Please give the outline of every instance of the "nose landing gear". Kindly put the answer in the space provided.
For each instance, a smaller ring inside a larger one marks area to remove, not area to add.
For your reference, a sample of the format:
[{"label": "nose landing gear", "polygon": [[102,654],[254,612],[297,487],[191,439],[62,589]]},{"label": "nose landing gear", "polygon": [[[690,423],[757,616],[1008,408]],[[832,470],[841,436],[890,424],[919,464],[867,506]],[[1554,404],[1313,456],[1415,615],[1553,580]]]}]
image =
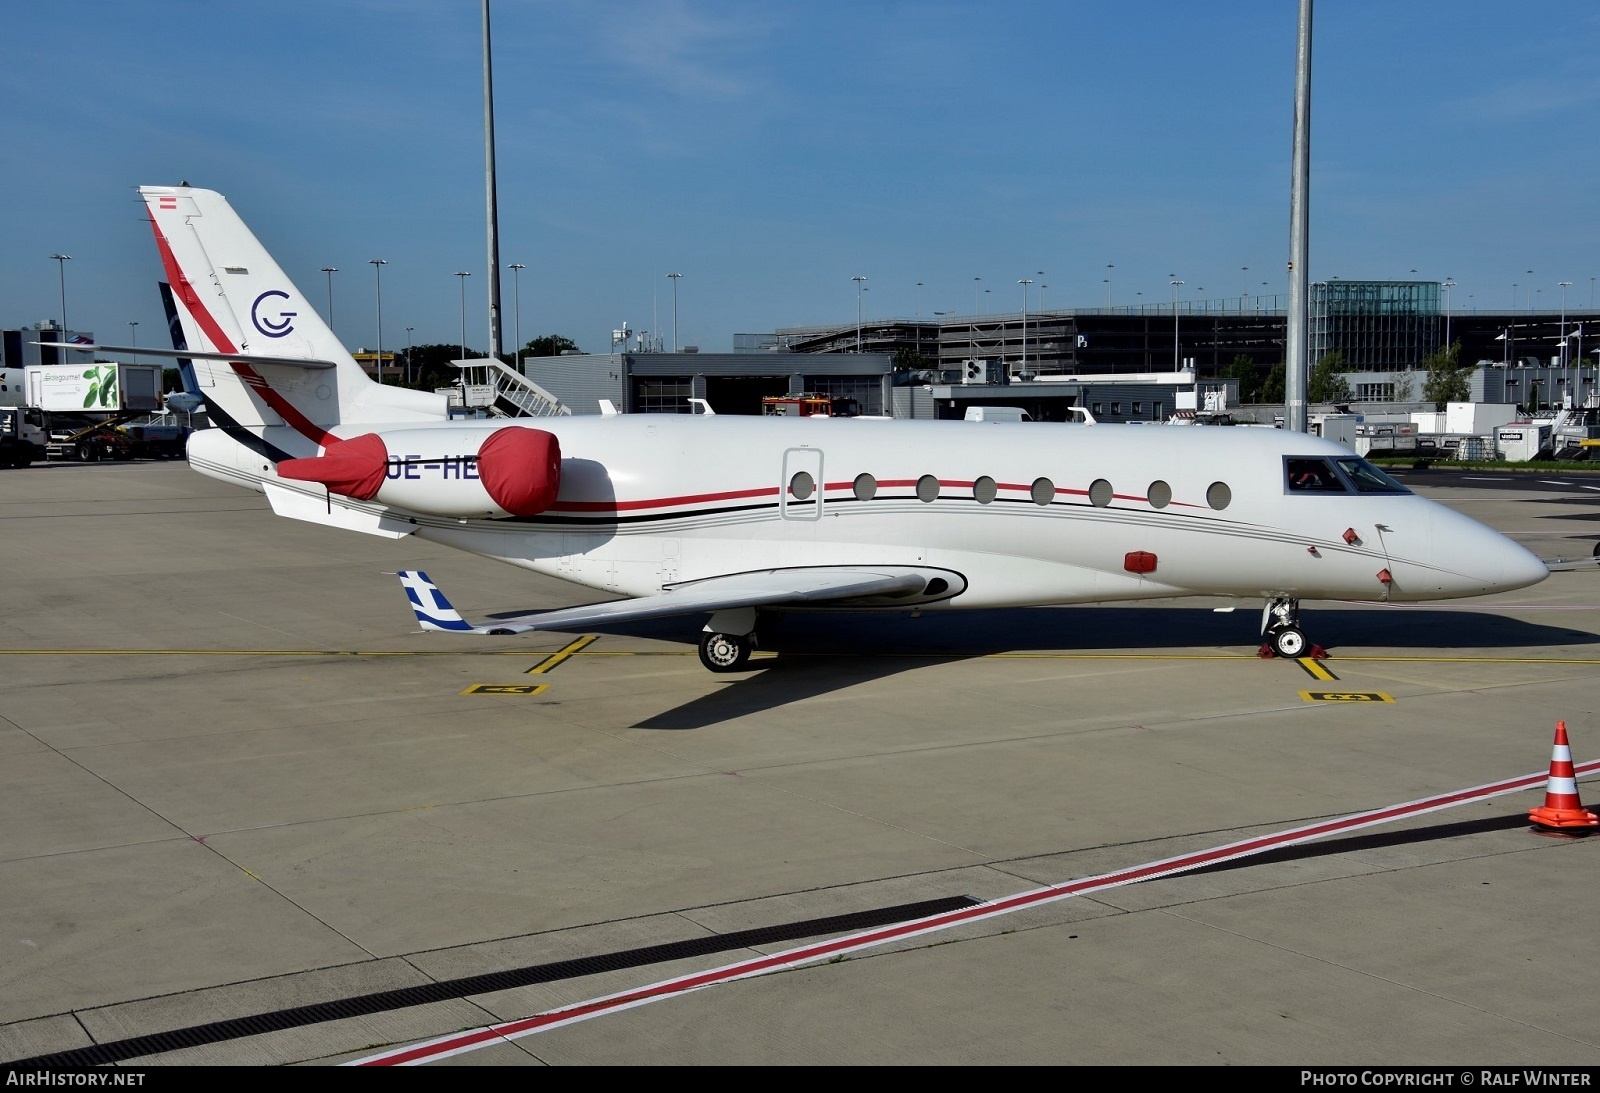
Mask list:
[{"label": "nose landing gear", "polygon": [[1285,597],[1276,597],[1268,600],[1263,610],[1262,625],[1263,642],[1258,653],[1262,658],[1273,657],[1292,659],[1308,656],[1322,660],[1328,655],[1321,647],[1310,643],[1299,623],[1299,601]]}]

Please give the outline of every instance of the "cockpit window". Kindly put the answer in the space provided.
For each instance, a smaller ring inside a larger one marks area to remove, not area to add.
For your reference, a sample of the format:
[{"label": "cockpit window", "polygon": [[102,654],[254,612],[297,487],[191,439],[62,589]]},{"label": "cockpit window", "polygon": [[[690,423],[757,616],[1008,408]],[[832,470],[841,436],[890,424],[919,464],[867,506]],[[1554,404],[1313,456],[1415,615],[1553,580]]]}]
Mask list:
[{"label": "cockpit window", "polygon": [[1336,462],[1345,475],[1360,493],[1409,493],[1409,489],[1377,467],[1360,458],[1338,458]]},{"label": "cockpit window", "polygon": [[1305,457],[1287,457],[1285,463],[1287,488],[1290,492],[1339,493],[1347,492],[1345,485],[1329,460],[1321,458]]}]

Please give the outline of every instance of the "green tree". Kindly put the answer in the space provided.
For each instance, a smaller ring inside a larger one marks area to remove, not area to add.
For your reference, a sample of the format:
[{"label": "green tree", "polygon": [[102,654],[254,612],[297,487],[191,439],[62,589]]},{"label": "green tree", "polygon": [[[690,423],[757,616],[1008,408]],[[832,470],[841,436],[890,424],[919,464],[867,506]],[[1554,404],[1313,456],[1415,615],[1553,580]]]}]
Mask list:
[{"label": "green tree", "polygon": [[1237,354],[1230,365],[1221,370],[1221,378],[1226,380],[1231,379],[1237,382],[1239,403],[1257,402],[1262,385],[1262,376],[1253,359],[1248,354]]},{"label": "green tree", "polygon": [[1313,403],[1338,403],[1350,401],[1352,392],[1344,376],[1345,364],[1342,352],[1332,351],[1321,357],[1311,371],[1308,382],[1307,399]]},{"label": "green tree", "polygon": [[892,359],[892,369],[896,372],[908,372],[925,369],[931,367],[927,359],[916,350],[908,346],[902,346],[894,352]]},{"label": "green tree", "polygon": [[1424,357],[1422,363],[1428,374],[1423,389],[1423,400],[1432,401],[1437,412],[1445,411],[1447,402],[1466,402],[1470,396],[1472,370],[1457,365],[1461,343],[1459,338],[1448,347],[1444,347]]},{"label": "green tree", "polygon": [[[410,377],[409,386],[423,390],[430,390],[457,385],[461,373],[450,362],[462,358],[462,348],[459,343],[418,345],[396,353],[396,361],[400,364],[402,375]],[[469,347],[466,351],[467,359],[482,355]]]},{"label": "green tree", "polygon": [[1281,361],[1272,366],[1261,388],[1260,395],[1261,401],[1267,403],[1281,403],[1285,401],[1286,395],[1286,364]]},{"label": "green tree", "polygon": [[531,339],[523,346],[522,357],[538,357],[557,356],[566,350],[579,348],[578,344],[567,337],[557,334],[548,334]]},{"label": "green tree", "polygon": [[1393,388],[1392,401],[1399,402],[1408,402],[1412,401],[1414,394],[1413,376],[1408,372],[1406,373],[1398,373]]}]

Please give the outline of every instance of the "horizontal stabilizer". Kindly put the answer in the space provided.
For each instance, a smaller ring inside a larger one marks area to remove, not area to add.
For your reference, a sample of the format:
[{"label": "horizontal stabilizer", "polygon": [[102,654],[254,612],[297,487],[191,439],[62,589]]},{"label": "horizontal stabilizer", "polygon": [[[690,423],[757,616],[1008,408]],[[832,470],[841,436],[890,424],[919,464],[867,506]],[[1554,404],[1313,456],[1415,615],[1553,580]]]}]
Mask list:
[{"label": "horizontal stabilizer", "polygon": [[910,607],[951,598],[966,589],[965,579],[953,571],[921,566],[833,566],[764,570],[709,578],[674,586],[659,594],[531,614],[515,615],[476,624],[465,621],[424,572],[404,570],[398,575],[423,629],[500,635],[539,630],[574,629],[594,624],[655,618],[749,607]]},{"label": "horizontal stabilizer", "polygon": [[95,344],[85,345],[51,342],[33,342],[34,345],[96,353],[123,353],[133,355],[147,355],[175,359],[194,359],[239,362],[254,365],[268,365],[323,370],[336,368],[335,362],[311,358],[267,356],[250,353],[227,353],[187,350],[169,350],[140,347]]}]

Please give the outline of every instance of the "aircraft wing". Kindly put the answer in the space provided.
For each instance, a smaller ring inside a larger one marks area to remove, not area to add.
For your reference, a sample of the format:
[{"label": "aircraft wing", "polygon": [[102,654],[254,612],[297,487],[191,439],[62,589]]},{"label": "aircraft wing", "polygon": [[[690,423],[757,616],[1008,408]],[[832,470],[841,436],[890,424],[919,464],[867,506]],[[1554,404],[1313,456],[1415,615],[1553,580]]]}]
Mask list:
[{"label": "aircraft wing", "polygon": [[476,625],[464,619],[422,571],[400,571],[399,577],[422,629],[500,635],[539,630],[573,629],[598,623],[645,619],[747,607],[853,606],[872,608],[908,607],[950,598],[965,589],[966,581],[954,571],[922,566],[828,566],[760,570],[685,582],[656,595],[494,619]]}]

